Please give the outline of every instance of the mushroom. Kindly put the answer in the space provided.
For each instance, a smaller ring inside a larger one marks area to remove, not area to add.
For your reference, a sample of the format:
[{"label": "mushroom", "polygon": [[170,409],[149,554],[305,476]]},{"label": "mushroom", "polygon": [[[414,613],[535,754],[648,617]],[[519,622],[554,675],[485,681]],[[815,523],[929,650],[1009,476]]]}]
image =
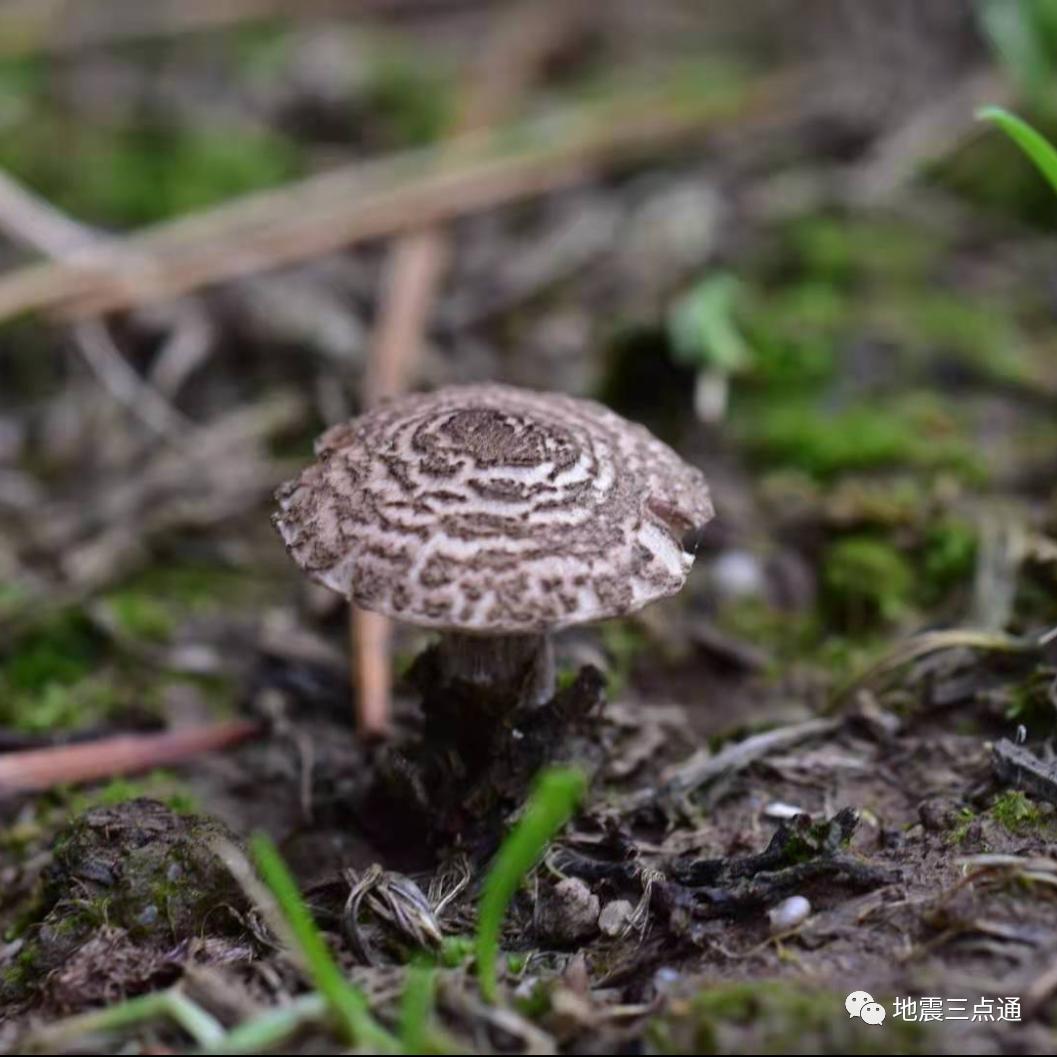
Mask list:
[{"label": "mushroom", "polygon": [[[275,523],[293,559],[309,576],[362,607],[441,634],[425,680],[432,700],[473,699],[483,720],[542,705],[553,697],[555,684],[550,632],[573,625],[629,614],[682,588],[713,510],[704,476],[646,430],[592,401],[496,384],[478,384],[397,398],[324,433],[316,444],[317,461],[278,490]],[[482,728],[474,748],[487,743]]]}]

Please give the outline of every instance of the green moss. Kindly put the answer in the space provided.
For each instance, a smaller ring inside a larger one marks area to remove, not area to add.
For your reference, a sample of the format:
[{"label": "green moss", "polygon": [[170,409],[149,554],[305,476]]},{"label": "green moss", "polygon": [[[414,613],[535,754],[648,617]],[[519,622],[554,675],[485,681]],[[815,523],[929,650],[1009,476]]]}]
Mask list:
[{"label": "green moss", "polygon": [[998,796],[993,803],[990,810],[991,816],[1013,835],[1020,835],[1040,824],[1043,818],[1040,808],[1022,792],[1018,790],[1009,790]]},{"label": "green moss", "polygon": [[881,218],[822,215],[805,217],[792,223],[786,235],[787,244],[799,269],[810,276],[845,285],[866,277],[887,282],[916,282],[924,279],[935,264],[943,247],[934,234],[916,227]]},{"label": "green moss", "polygon": [[783,398],[742,402],[733,420],[740,423],[740,440],[754,460],[769,467],[797,469],[823,481],[848,472],[903,466],[926,470],[947,470],[974,481],[984,477],[983,465],[963,436],[954,417],[927,394],[917,394],[886,407],[877,402],[857,404],[838,411],[828,411],[813,401]]},{"label": "green moss", "polygon": [[139,596],[144,607],[156,602],[166,607],[174,605],[199,612],[225,604],[250,604],[264,599],[268,585],[260,578],[246,572],[223,565],[182,561],[177,560],[146,569],[126,580],[121,587],[120,594]]},{"label": "green moss", "polygon": [[815,1053],[856,1054],[927,1053],[928,1032],[918,1023],[888,1020],[882,1030],[848,1017],[844,1006],[845,992],[789,983],[782,980],[759,980],[750,982],[720,983],[705,988],[688,999],[671,999],[668,1010],[650,1025],[648,1034],[657,1052],[679,1054],[758,1053]]},{"label": "green moss", "polygon": [[607,674],[607,692],[609,697],[614,698],[619,697],[628,684],[636,661],[648,647],[648,641],[641,629],[633,621],[623,620],[611,620],[601,625],[600,634],[604,650],[610,662],[609,670]]},{"label": "green moss", "polygon": [[10,651],[0,662],[0,723],[25,731],[43,731],[75,727],[102,721],[130,702],[130,691],[117,685],[111,674],[99,670],[105,656],[105,644],[81,613],[70,611],[47,621],[34,631],[19,638],[10,645]]},{"label": "green moss", "polygon": [[210,206],[229,198],[284,183],[302,171],[299,155],[292,143],[266,132],[205,127],[172,128],[146,121],[112,129],[68,118],[43,101],[28,110],[24,119],[0,138],[0,165],[64,210],[87,221],[118,225],[142,225]]},{"label": "green moss", "polygon": [[898,476],[863,475],[842,477],[825,492],[824,507],[827,522],[838,529],[865,528],[889,531],[900,529],[916,530],[922,523],[934,517],[936,504],[924,481],[901,472]]},{"label": "green moss", "polygon": [[471,936],[445,936],[443,941],[439,955],[440,964],[446,968],[453,969],[464,965],[473,955],[476,945],[476,939]]},{"label": "green moss", "polygon": [[113,593],[104,599],[104,604],[109,607],[120,630],[130,638],[151,642],[163,642],[172,636],[174,623],[172,613],[159,599],[141,592],[125,590]]},{"label": "green moss", "polygon": [[948,837],[950,844],[959,845],[965,841],[971,826],[978,816],[970,807],[964,806],[958,810],[957,820],[951,829]]},{"label": "green moss", "polygon": [[756,597],[741,597],[727,602],[717,612],[716,623],[723,631],[760,647],[773,657],[779,666],[803,657],[818,645],[819,627],[813,615],[784,612],[777,609],[764,600]]},{"label": "green moss", "polygon": [[142,798],[151,798],[163,804],[176,814],[183,815],[192,814],[199,809],[197,799],[188,786],[170,773],[163,770],[156,770],[137,780],[117,778],[96,789],[72,794],[69,801],[70,810],[73,815],[79,815],[95,807],[112,806]]},{"label": "green moss", "polygon": [[119,712],[132,701],[130,692],[119,688],[108,677],[91,677],[73,685],[58,682],[50,683],[37,691],[4,692],[4,688],[0,685],[0,723],[21,731],[39,733],[97,725]]},{"label": "green moss", "polygon": [[927,289],[885,290],[864,304],[862,312],[865,323],[878,337],[915,351],[920,359],[933,356],[937,350],[960,361],[982,379],[1001,384],[1034,388],[1051,386],[1054,374],[1047,349],[1036,347],[1017,323],[1019,307],[1005,300],[982,296],[970,298],[959,290]]},{"label": "green moss", "polygon": [[926,528],[922,545],[919,568],[921,573],[920,593],[924,601],[934,602],[952,587],[970,581],[975,569],[978,543],[976,527],[970,522],[954,517],[947,517]]},{"label": "green moss", "polygon": [[819,282],[804,282],[771,294],[757,294],[750,299],[743,324],[746,338],[754,353],[745,379],[749,385],[773,387],[788,395],[790,388],[817,387],[832,379],[837,363],[837,338],[848,322],[850,304],[846,296],[831,285]]},{"label": "green moss", "polygon": [[759,598],[741,598],[725,603],[716,614],[716,625],[730,634],[761,647],[772,659],[770,675],[779,678],[788,673],[790,666],[803,666],[822,672],[837,685],[863,669],[882,653],[886,644],[884,637],[870,634],[870,629],[850,628],[847,633],[825,623],[825,612],[789,612],[778,609]]},{"label": "green moss", "polygon": [[851,628],[866,628],[879,623],[888,623],[897,620],[908,612],[915,585],[915,574],[912,566],[900,552],[883,540],[872,536],[849,536],[832,544],[824,556],[822,566],[823,605],[833,620],[841,626]]},{"label": "green moss", "polygon": [[227,833],[214,820],[190,815],[177,815],[155,800],[137,798],[94,807],[72,820],[54,843],[55,872],[49,883],[59,901],[74,877],[85,899],[77,905],[82,908],[94,901],[105,900],[106,922],[127,929],[134,938],[161,942],[196,933],[226,899],[237,906],[243,898],[227,870],[210,849],[210,838]]},{"label": "green moss", "polygon": [[365,108],[372,122],[378,125],[382,142],[391,147],[412,146],[433,142],[450,126],[455,107],[455,80],[451,71],[436,61],[423,61],[422,52],[412,52],[393,45],[382,50],[372,64]]},{"label": "green moss", "polygon": [[[25,905],[19,924],[25,943],[15,963],[0,975],[0,1001],[23,1000],[103,926],[126,930],[135,944],[165,951],[208,930],[212,934],[238,931],[245,900],[236,882],[211,848],[214,837],[233,838],[217,821],[197,816],[177,815],[156,800],[124,797],[134,791],[131,784],[114,783],[94,794],[106,804],[98,803],[66,822],[52,843],[52,862],[37,893]],[[150,776],[143,785],[162,781],[161,776]]]},{"label": "green moss", "polygon": [[86,676],[93,670],[102,653],[102,644],[99,637],[81,613],[69,612],[56,617],[13,644],[11,652],[0,664],[0,681],[11,691],[39,692],[51,685],[69,685]]}]

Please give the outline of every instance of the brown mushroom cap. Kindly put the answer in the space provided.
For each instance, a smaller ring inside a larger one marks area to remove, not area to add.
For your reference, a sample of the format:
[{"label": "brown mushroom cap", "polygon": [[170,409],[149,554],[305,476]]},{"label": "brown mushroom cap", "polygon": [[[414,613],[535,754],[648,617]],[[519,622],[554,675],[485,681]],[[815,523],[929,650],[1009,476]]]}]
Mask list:
[{"label": "brown mushroom cap", "polygon": [[395,400],[328,431],[316,442],[318,461],[277,491],[276,525],[293,558],[309,575],[361,606],[415,625],[483,634],[528,633],[621,615],[680,590],[692,565],[698,531],[714,516],[705,477],[647,431],[592,401],[492,384],[451,387]]}]

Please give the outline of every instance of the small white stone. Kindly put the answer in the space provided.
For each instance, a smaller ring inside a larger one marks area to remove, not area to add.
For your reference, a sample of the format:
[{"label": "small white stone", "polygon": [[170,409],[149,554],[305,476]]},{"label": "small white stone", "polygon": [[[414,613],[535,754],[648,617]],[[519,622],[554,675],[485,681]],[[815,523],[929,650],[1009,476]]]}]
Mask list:
[{"label": "small white stone", "polygon": [[540,935],[546,940],[560,944],[567,944],[582,940],[597,932],[600,907],[600,900],[580,878],[569,877],[564,879],[552,888],[544,890],[540,897],[538,910],[537,925]]},{"label": "small white stone", "polygon": [[764,816],[771,819],[782,820],[788,820],[805,813],[804,809],[798,806],[779,801],[775,801],[768,804],[763,811]]},{"label": "small white stone", "polygon": [[804,922],[811,913],[811,904],[804,896],[791,896],[775,906],[767,912],[772,934],[783,933],[795,928]]},{"label": "small white stone", "polygon": [[740,549],[729,549],[718,555],[711,565],[710,572],[714,588],[719,595],[727,599],[737,599],[749,597],[760,597],[766,592],[766,582],[762,566],[756,555],[749,551]]},{"label": "small white stone", "polygon": [[626,900],[619,899],[608,902],[602,910],[598,920],[599,929],[606,937],[615,937],[621,934],[628,923],[633,912],[632,904]]}]

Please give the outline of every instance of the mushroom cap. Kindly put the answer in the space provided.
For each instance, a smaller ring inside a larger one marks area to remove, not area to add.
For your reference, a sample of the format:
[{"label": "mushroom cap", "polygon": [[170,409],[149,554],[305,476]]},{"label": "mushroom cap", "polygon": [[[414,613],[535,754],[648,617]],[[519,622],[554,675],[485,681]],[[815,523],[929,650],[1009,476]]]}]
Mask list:
[{"label": "mushroom cap", "polygon": [[654,600],[680,590],[692,565],[700,530],[714,512],[704,476],[646,430],[592,401],[495,384],[450,387],[393,400],[324,433],[316,443],[317,461],[278,490],[275,523],[295,562],[310,576],[360,606],[415,625],[480,634],[531,633],[630,613]]}]

